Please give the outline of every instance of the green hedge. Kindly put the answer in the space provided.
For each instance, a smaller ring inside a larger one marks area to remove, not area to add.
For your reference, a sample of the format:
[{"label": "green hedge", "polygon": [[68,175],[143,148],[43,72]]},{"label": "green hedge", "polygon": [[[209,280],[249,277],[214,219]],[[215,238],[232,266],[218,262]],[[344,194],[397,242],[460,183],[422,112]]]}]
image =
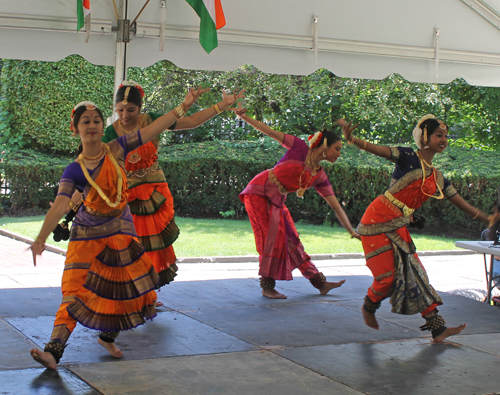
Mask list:
[{"label": "green hedge", "polygon": [[[253,141],[231,142],[209,142],[177,145],[160,149],[159,162],[164,171],[174,198],[176,212],[180,216],[218,218],[222,215],[240,218],[247,216],[238,196],[251,179],[261,171],[273,166],[286,150],[271,139],[266,138]],[[326,164],[325,169],[337,196],[354,225],[359,221],[369,203],[377,196],[385,191],[389,183],[393,165],[388,161],[346,145],[343,150],[342,156],[335,165]],[[64,168],[72,159],[68,157],[52,157],[29,151],[9,155],[5,162],[5,173],[11,189],[12,212],[24,208],[40,207],[47,208],[49,201],[54,199],[58,181]],[[494,152],[472,151],[453,147],[449,152],[436,156],[434,163],[453,184],[463,198],[473,205],[489,212],[496,199],[496,190],[500,185],[500,171],[497,165],[498,154]],[[419,210],[434,227],[456,228],[476,233],[484,226],[470,218],[448,202],[431,199]],[[304,220],[314,223],[337,223],[333,212],[314,190],[308,190],[302,200],[294,194],[288,195],[287,204],[295,220]]]}]

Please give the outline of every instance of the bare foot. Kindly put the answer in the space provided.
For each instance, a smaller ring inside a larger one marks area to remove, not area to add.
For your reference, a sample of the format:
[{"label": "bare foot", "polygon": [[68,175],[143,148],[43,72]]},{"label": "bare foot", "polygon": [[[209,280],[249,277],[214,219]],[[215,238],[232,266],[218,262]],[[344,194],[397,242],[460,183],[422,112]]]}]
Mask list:
[{"label": "bare foot", "polygon": [[441,342],[448,337],[459,334],[460,333],[467,327],[467,324],[463,324],[456,327],[447,328],[442,334],[432,339],[435,343],[439,343]]},{"label": "bare foot", "polygon": [[280,293],[274,289],[270,290],[266,290],[262,289],[262,294],[265,298],[266,297],[273,299],[285,299],[288,297],[285,295]]},{"label": "bare foot", "polygon": [[29,352],[34,360],[41,364],[48,369],[55,370],[56,370],[57,366],[56,360],[52,354],[48,352],[43,352],[37,349],[33,349]]},{"label": "bare foot", "polygon": [[156,300],[155,303],[155,307],[160,307],[164,306],[164,303],[158,300]]},{"label": "bare foot", "polygon": [[122,358],[123,356],[123,354],[121,350],[119,349],[118,348],[115,343],[109,343],[102,341],[99,337],[98,342],[98,343],[102,346],[107,349],[111,356],[112,356],[115,358]]},{"label": "bare foot", "polygon": [[345,282],[345,280],[342,280],[338,282],[325,282],[323,286],[319,289],[320,293],[320,294],[325,295],[331,290],[335,288],[341,287]]},{"label": "bare foot", "polygon": [[362,306],[362,313],[365,324],[370,327],[377,330],[379,329],[378,321],[377,320],[374,313],[367,312]]}]

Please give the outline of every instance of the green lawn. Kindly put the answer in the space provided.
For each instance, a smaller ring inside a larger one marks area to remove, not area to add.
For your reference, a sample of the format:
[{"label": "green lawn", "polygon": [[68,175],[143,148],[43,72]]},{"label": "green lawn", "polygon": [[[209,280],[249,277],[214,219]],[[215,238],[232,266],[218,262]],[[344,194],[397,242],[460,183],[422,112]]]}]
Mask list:
[{"label": "green lawn", "polygon": [[[177,217],[176,221],[181,231],[179,238],[175,243],[175,249],[177,257],[217,256],[256,255],[254,238],[249,221],[242,220],[214,219],[216,220],[203,219],[181,218]],[[348,233],[342,228],[298,224],[297,227],[306,250],[310,254],[333,253],[349,253],[362,252],[361,243],[355,239],[351,239]],[[35,239],[42,225],[43,216],[35,216],[31,217],[0,217],[0,228],[28,237]],[[442,237],[419,235],[415,235],[414,240],[418,251],[443,250],[459,249],[454,246],[455,240]],[[50,235],[46,243],[63,248],[67,248],[67,242],[55,243]]]}]

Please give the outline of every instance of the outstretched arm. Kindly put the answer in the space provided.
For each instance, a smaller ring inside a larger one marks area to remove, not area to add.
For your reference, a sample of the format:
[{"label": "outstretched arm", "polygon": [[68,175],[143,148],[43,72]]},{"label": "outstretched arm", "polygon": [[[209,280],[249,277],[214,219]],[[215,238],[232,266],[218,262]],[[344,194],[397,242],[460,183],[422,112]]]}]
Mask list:
[{"label": "outstretched arm", "polygon": [[32,251],[34,264],[36,267],[36,256],[41,254],[45,248],[45,241],[50,234],[56,227],[62,217],[66,214],[70,199],[69,197],[62,195],[58,195],[55,200],[52,206],[47,213],[45,218],[41,229],[38,235],[33,244],[29,247]]},{"label": "outstretched arm", "polygon": [[360,235],[354,230],[352,225],[347,215],[343,209],[335,196],[335,195],[324,196],[325,200],[332,209],[334,210],[335,214],[343,227],[350,233],[352,238],[353,237],[360,239]]},{"label": "outstretched arm", "polygon": [[223,97],[222,101],[206,109],[197,112],[191,115],[184,118],[179,119],[177,122],[174,130],[181,130],[192,129],[198,127],[212,118],[217,115],[224,111],[234,104],[237,100],[244,97],[244,89],[238,93],[235,91],[232,95],[228,95],[224,90],[223,93]]},{"label": "outstretched arm", "polygon": [[352,122],[347,122],[343,119],[339,119],[337,122],[342,128],[343,133],[345,138],[347,142],[356,146],[361,149],[381,157],[388,159],[391,157],[391,152],[389,147],[373,144],[365,140],[362,140],[353,136],[353,132],[359,124],[352,126]]},{"label": "outstretched arm", "polygon": [[459,194],[455,194],[455,195],[448,199],[455,206],[466,213],[474,219],[482,221],[490,226],[494,223],[500,219],[500,215],[498,212],[492,215],[488,215],[480,210],[480,209],[473,206],[463,199]]},{"label": "outstretched arm", "polygon": [[261,121],[258,121],[251,117],[246,114],[247,109],[242,107],[240,102],[238,104],[238,108],[229,108],[229,110],[234,111],[237,116],[244,121],[252,126],[257,130],[265,134],[279,142],[281,145],[284,141],[284,133],[275,130],[269,127]]},{"label": "outstretched arm", "polygon": [[203,93],[208,92],[208,89],[197,88],[199,89],[190,89],[189,93],[186,96],[183,103],[175,109],[157,119],[149,125],[141,129],[141,135],[142,143],[145,144],[153,139],[170,126],[178,119],[182,117]]}]

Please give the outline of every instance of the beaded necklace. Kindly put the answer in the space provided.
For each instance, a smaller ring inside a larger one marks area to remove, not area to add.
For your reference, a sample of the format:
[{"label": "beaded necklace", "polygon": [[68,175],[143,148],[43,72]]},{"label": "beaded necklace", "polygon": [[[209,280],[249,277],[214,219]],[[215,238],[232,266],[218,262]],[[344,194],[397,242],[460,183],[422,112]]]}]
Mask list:
[{"label": "beaded necklace", "polygon": [[[439,186],[437,180],[437,176],[435,167],[427,163],[422,156],[419,150],[417,150],[417,155],[420,161],[422,170],[422,179],[421,192],[426,196],[440,200],[444,198],[444,194],[440,187]],[[436,186],[439,192],[439,196],[436,196],[428,194],[423,190],[426,177],[424,164],[431,169],[433,173]]]},{"label": "beaded necklace", "polygon": [[[84,161],[86,157],[81,153],[77,159],[77,161],[81,167],[86,179],[93,188],[95,188],[101,198],[105,201],[108,206],[113,208],[117,207],[120,203],[122,198],[122,190],[123,186],[122,182],[123,178],[121,169],[112,154],[109,157],[111,161],[117,172],[118,177],[117,190],[117,196],[116,200],[113,204],[99,186],[95,182],[90,176],[86,167]],[[109,146],[103,143],[105,154],[109,154]]]},{"label": "beaded necklace", "polygon": [[[307,157],[305,162],[304,163],[303,170],[300,176],[299,177],[299,188],[296,193],[299,198],[303,197],[308,186],[312,179],[316,174],[316,171],[321,167],[319,166],[315,166],[313,162],[312,148],[309,148],[308,156]],[[302,177],[304,174],[308,165],[311,169],[311,176],[304,187],[302,187]]]}]

